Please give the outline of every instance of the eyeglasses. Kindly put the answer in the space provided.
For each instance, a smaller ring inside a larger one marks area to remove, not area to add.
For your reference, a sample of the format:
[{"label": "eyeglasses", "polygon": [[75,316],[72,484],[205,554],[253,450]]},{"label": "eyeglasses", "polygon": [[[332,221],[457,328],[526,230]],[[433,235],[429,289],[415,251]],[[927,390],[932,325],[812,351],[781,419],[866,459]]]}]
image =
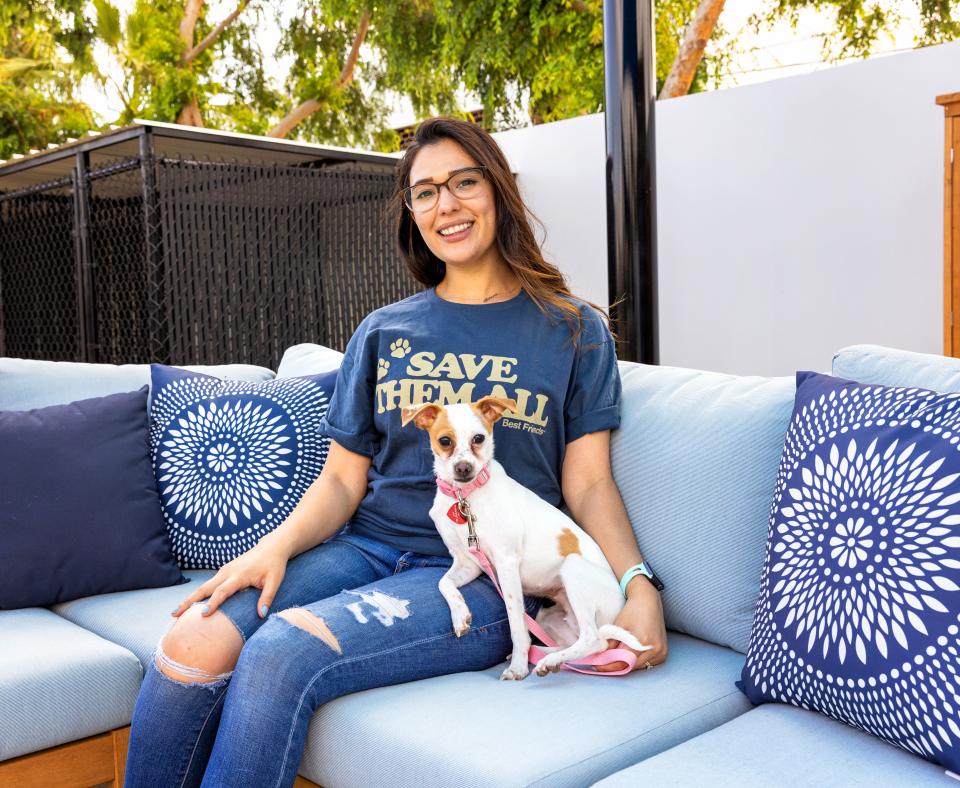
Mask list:
[{"label": "eyeglasses", "polygon": [[414,213],[420,213],[428,211],[435,207],[438,202],[441,188],[445,186],[456,199],[470,199],[477,196],[480,192],[485,175],[483,166],[458,169],[443,183],[423,182],[404,188],[402,192],[404,202]]}]

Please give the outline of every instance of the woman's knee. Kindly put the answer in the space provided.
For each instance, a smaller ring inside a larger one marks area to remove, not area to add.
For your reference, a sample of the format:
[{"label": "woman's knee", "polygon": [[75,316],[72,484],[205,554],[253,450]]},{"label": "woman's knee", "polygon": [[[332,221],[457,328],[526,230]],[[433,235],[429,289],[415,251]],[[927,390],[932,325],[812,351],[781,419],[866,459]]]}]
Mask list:
[{"label": "woman's knee", "polygon": [[184,612],[162,639],[156,654],[156,663],[159,670],[169,677],[181,682],[193,684],[214,682],[226,678],[235,667],[243,644],[243,638],[234,623],[220,610],[208,617],[201,616],[201,607],[195,606]]}]

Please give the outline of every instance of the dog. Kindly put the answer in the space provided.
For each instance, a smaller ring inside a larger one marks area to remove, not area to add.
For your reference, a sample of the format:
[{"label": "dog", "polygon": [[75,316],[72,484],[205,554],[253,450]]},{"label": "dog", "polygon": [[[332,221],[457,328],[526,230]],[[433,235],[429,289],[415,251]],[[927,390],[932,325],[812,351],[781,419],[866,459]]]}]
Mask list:
[{"label": "dog", "polygon": [[[454,633],[459,637],[469,630],[471,614],[459,588],[479,576],[484,571],[469,551],[469,533],[474,529],[481,549],[495,568],[506,606],[513,646],[509,664],[500,677],[505,680],[521,680],[528,675],[531,639],[526,625],[523,594],[550,597],[556,604],[541,611],[536,621],[559,645],[534,665],[538,676],[559,670],[564,662],[574,662],[607,649],[607,639],[618,640],[637,651],[648,650],[631,633],[613,624],[625,603],[617,579],[596,542],[561,511],[507,475],[502,465],[494,458],[493,426],[506,410],[516,411],[515,400],[486,396],[476,402],[444,405],[429,403],[402,408],[401,418],[404,428],[411,422],[429,433],[438,487],[430,515],[454,561],[439,583],[439,589],[450,608]],[[465,522],[464,511],[474,518],[475,529]],[[458,509],[457,492],[468,504]]]}]

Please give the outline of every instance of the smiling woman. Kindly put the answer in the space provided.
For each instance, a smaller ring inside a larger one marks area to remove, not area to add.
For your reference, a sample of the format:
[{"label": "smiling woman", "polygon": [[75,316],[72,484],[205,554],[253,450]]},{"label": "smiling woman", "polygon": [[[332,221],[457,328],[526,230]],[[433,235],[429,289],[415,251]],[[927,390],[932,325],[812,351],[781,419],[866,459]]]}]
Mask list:
[{"label": "smiling woman", "polygon": [[[456,623],[438,587],[454,563],[429,516],[436,484],[428,434],[403,428],[402,409],[413,404],[468,402],[494,396],[516,405],[497,426],[498,454],[509,475],[554,507],[566,502],[575,520],[594,538],[626,592],[627,600],[615,623],[647,646],[636,666],[660,665],[668,653],[658,590],[635,570],[643,562],[610,470],[609,431],[619,425],[620,385],[613,338],[600,311],[571,294],[560,271],[543,258],[506,159],[488,133],[466,122],[442,118],[424,121],[398,168],[399,180],[393,206],[400,248],[410,272],[428,289],[369,314],[349,343],[320,433],[332,439],[325,467],[284,522],[182,602],[140,691],[132,726],[126,785],[292,785],[314,711],[328,700],[363,689],[496,665],[513,647],[504,601],[479,569],[459,590],[473,616],[467,627]],[[519,680],[527,674],[523,655],[516,660],[504,677]],[[537,613],[541,600],[527,596],[526,612]],[[481,546],[486,538],[481,522],[477,528]]]}]

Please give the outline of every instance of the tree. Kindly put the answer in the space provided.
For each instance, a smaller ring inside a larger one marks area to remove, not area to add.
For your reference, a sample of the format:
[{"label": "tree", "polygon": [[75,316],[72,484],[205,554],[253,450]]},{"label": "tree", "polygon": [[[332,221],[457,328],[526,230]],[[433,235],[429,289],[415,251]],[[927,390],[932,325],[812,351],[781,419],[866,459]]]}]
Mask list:
[{"label": "tree", "polygon": [[[119,123],[138,117],[337,144],[396,149],[400,138],[385,127],[391,96],[409,97],[417,116],[463,112],[464,94],[483,105],[483,122],[494,129],[550,121],[602,110],[604,99],[602,0],[301,0],[291,18],[283,15],[289,4],[268,0],[238,0],[212,16],[205,0],[138,0],[124,19],[110,0],[0,0],[3,52],[0,68],[8,78],[0,88],[0,137],[9,148],[39,147],[91,127],[90,112],[72,98],[79,79],[111,80],[90,55],[93,40],[103,42],[124,73],[114,84],[124,104]],[[705,89],[721,76],[732,52],[707,44],[721,33],[723,0],[657,0],[655,14],[657,81],[662,97]],[[776,0],[751,21],[758,27],[783,19],[796,23],[803,8],[835,9],[837,30],[825,42],[825,58],[867,54],[896,16],[895,7],[861,0]],[[960,0],[908,0],[919,4],[923,26],[920,44],[949,40],[960,35],[956,14]],[[278,85],[267,76],[259,31],[269,24],[283,30],[278,54],[290,69]]]},{"label": "tree", "polygon": [[84,16],[84,3],[80,0],[0,0],[0,159],[80,136],[94,126],[92,112],[73,97],[80,79],[95,69],[91,53],[94,26]]},{"label": "tree", "polygon": [[[862,0],[777,0],[771,9],[752,15],[750,23],[756,30],[786,19],[796,28],[801,10],[833,8],[835,15],[834,34],[824,38],[822,55],[825,61],[838,60],[847,57],[868,57],[881,35],[888,32],[900,16],[896,4],[875,2],[868,4]],[[659,97],[663,99],[686,94],[692,77],[701,63],[707,43],[714,34],[725,0],[702,0],[686,30],[680,52],[673,62],[670,74]],[[916,42],[918,46],[942,43],[960,38],[960,2],[956,0],[913,0],[919,11],[922,27]]]}]

